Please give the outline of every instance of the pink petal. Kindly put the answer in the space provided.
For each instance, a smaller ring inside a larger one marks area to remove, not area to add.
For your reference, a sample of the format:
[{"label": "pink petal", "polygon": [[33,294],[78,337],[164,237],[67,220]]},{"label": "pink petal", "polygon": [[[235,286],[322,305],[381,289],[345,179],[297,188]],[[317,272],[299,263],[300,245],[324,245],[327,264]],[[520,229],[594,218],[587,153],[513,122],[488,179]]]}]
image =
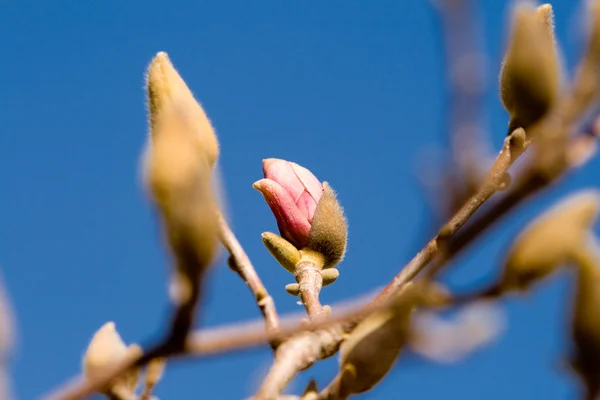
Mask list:
[{"label": "pink petal", "polygon": [[283,188],[287,190],[296,201],[303,192],[305,188],[302,182],[294,171],[291,163],[285,160],[273,158],[263,160],[263,169],[264,177],[280,184]]},{"label": "pink petal", "polygon": [[299,209],[291,195],[278,183],[269,179],[261,179],[253,184],[253,187],[260,191],[264,197],[276,218],[281,235],[288,240],[299,247],[303,247],[307,244],[309,233],[311,226],[303,212]]},{"label": "pink petal", "polygon": [[317,203],[313,197],[309,192],[305,190],[300,196],[296,202],[296,204],[300,210],[310,223],[312,223],[313,218],[317,205]]},{"label": "pink petal", "polygon": [[315,202],[316,205],[319,201],[323,192],[323,188],[321,183],[315,176],[311,171],[295,163],[290,162],[292,168],[295,174],[301,182],[306,191],[311,195]]}]

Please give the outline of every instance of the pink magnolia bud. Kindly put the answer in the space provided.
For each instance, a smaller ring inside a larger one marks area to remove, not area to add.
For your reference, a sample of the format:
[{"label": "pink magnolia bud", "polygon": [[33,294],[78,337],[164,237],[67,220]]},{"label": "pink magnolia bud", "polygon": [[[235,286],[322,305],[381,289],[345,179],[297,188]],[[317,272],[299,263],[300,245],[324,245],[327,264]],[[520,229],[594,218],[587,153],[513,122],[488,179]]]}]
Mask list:
[{"label": "pink magnolia bud", "polygon": [[299,248],[305,247],[308,243],[311,226],[317,205],[323,193],[323,185],[309,170],[295,163],[279,159],[271,158],[263,160],[263,172],[265,178],[254,183],[253,187],[261,192],[275,216],[281,235],[286,239]]}]

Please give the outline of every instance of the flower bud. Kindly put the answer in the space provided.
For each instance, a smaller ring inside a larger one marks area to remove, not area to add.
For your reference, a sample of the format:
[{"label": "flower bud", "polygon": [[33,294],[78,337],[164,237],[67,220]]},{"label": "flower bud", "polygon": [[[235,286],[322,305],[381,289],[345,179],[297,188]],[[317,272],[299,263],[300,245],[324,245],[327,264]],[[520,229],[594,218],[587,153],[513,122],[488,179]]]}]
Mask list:
[{"label": "flower bud", "polygon": [[215,165],[219,152],[218,142],[210,122],[201,106],[196,100],[185,82],[174,68],[166,52],[158,52],[148,68],[147,78],[148,96],[148,102],[150,117],[151,136],[155,136],[157,125],[161,124],[162,120],[172,118],[174,112],[178,112],[178,117],[185,116],[186,118],[181,120],[181,125],[185,127],[185,133],[192,140],[195,151],[204,156],[211,168]]},{"label": "flower bud", "polygon": [[600,192],[593,190],[585,190],[569,196],[548,210],[529,224],[515,240],[509,252],[500,281],[499,287],[502,292],[513,290],[526,290],[533,284],[554,272],[558,267],[573,262],[576,253],[586,238],[597,216],[600,205]]},{"label": "flower bud", "polygon": [[339,394],[342,399],[350,395],[366,392],[378,383],[387,374],[394,364],[401,350],[409,339],[411,316],[416,303],[422,301],[424,284],[410,284],[394,297],[394,303],[391,307],[376,311],[366,317],[356,326],[340,349],[340,371]]},{"label": "flower bud", "polygon": [[176,270],[171,277],[171,295],[179,305],[194,301],[199,291],[198,286],[202,275],[216,257],[218,250],[218,229],[212,183],[212,170],[218,154],[218,145],[213,131],[200,105],[196,102],[188,88],[171,64],[166,53],[158,53],[149,68],[147,77],[151,132],[143,163],[144,180],[152,199],[160,213],[166,238],[175,258]]},{"label": "flower bud", "polygon": [[254,183],[253,187],[261,192],[275,216],[282,237],[299,249],[308,249],[320,253],[325,259],[324,268],[332,267],[342,259],[345,252],[347,237],[347,227],[343,212],[332,189],[326,182],[322,184],[310,171],[294,163],[278,159],[268,159],[263,161],[263,170],[265,178]]},{"label": "flower bud", "polygon": [[501,99],[510,116],[510,131],[520,127],[526,130],[541,119],[556,102],[559,94],[560,74],[559,61],[554,36],[553,12],[550,4],[544,4],[535,9],[530,4],[521,3],[516,6],[513,16],[510,42],[504,59],[500,76],[500,83]]},{"label": "flower bud", "polygon": [[299,248],[305,247],[307,243],[315,210],[323,192],[323,187],[316,177],[308,170],[295,163],[283,160],[271,158],[263,161],[263,168],[264,178],[254,183],[253,187],[261,192],[274,214],[281,234],[284,238]]},{"label": "flower bud", "polygon": [[[125,344],[116,330],[114,322],[106,322],[94,335],[87,349],[83,359],[83,371],[86,379],[92,380],[97,378],[102,375],[105,371],[118,363],[128,356],[130,352],[140,352],[138,345],[133,345],[128,348]],[[135,369],[122,376],[108,384],[108,386],[102,389],[102,393],[110,393],[116,390],[125,390],[130,393],[134,392],[140,373],[139,369]]]}]

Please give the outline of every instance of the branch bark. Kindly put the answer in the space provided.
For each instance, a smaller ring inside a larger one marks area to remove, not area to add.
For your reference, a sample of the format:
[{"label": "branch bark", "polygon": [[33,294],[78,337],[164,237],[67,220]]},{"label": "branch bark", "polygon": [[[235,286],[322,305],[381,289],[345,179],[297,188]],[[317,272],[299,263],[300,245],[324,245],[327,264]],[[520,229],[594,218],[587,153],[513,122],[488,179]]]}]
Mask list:
[{"label": "branch bark", "polygon": [[[223,215],[219,212],[218,218],[219,236],[222,243],[230,254],[228,261],[230,268],[238,274],[246,283],[250,289],[264,318],[264,322],[267,334],[274,337],[279,329],[279,318],[277,314],[274,301],[267,291],[247,255],[231,229]],[[270,340],[270,343],[274,350],[278,345],[277,341]]]},{"label": "branch bark", "polygon": [[321,268],[314,262],[303,258],[296,267],[295,272],[295,278],[299,286],[300,297],[305,307],[307,313],[311,321],[316,322],[324,320],[327,318],[327,314],[320,302],[319,296],[322,286],[322,277],[320,273]]},{"label": "branch bark", "polygon": [[344,327],[340,325],[335,325],[327,329],[301,333],[291,338],[280,346],[276,353],[275,361],[254,400],[277,400],[284,389],[299,372],[312,366],[315,362],[332,356],[338,352],[345,333]]}]

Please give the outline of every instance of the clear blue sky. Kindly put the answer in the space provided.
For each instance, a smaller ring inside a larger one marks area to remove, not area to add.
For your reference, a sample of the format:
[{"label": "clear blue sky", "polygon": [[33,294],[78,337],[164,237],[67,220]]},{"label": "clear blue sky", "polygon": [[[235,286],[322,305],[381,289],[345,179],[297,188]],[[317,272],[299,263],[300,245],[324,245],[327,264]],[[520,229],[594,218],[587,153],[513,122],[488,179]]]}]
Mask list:
[{"label": "clear blue sky", "polygon": [[[222,147],[221,167],[233,226],[282,313],[301,310],[283,288],[293,277],[278,266],[262,246],[259,233],[277,228],[263,197],[250,186],[261,177],[261,159],[271,157],[290,159],[307,167],[337,190],[350,222],[349,248],[338,282],[322,291],[325,304],[343,299],[385,284],[428,238],[432,221],[425,198],[415,174],[419,165],[438,162],[424,151],[444,144],[446,96],[439,27],[426,0],[240,2],[74,1],[56,2],[0,0],[0,85],[0,266],[18,315],[19,340],[12,368],[18,399],[32,399],[78,372],[81,356],[95,329],[112,319],[127,342],[143,340],[158,332],[167,310],[166,283],[168,267],[153,215],[138,182],[138,161],[147,130],[143,79],[146,66],[156,52],[165,50],[204,106],[217,129]],[[485,399],[575,398],[575,385],[557,370],[566,336],[563,328],[568,278],[557,278],[526,299],[506,301],[509,328],[499,341],[455,366],[434,366],[420,362],[400,363],[381,385],[363,398]],[[270,350],[263,348],[222,357],[171,365],[156,393],[163,400],[210,398],[237,399],[252,394],[271,361]],[[462,287],[485,283],[499,263],[508,241],[524,222],[560,194],[597,183],[598,160],[593,162],[559,186],[519,211],[497,229],[493,240],[485,240],[461,259],[452,281]],[[487,135],[497,150],[506,131],[507,117],[499,104],[496,87],[507,9],[504,1],[486,1],[481,14],[486,29],[482,42],[490,57],[486,119]],[[204,324],[211,326],[260,316],[247,289],[221,260],[212,277]],[[575,0],[554,1],[558,36],[570,66],[580,49]],[[296,391],[314,374],[322,386],[335,376],[337,357],[304,374],[290,387]]]}]

